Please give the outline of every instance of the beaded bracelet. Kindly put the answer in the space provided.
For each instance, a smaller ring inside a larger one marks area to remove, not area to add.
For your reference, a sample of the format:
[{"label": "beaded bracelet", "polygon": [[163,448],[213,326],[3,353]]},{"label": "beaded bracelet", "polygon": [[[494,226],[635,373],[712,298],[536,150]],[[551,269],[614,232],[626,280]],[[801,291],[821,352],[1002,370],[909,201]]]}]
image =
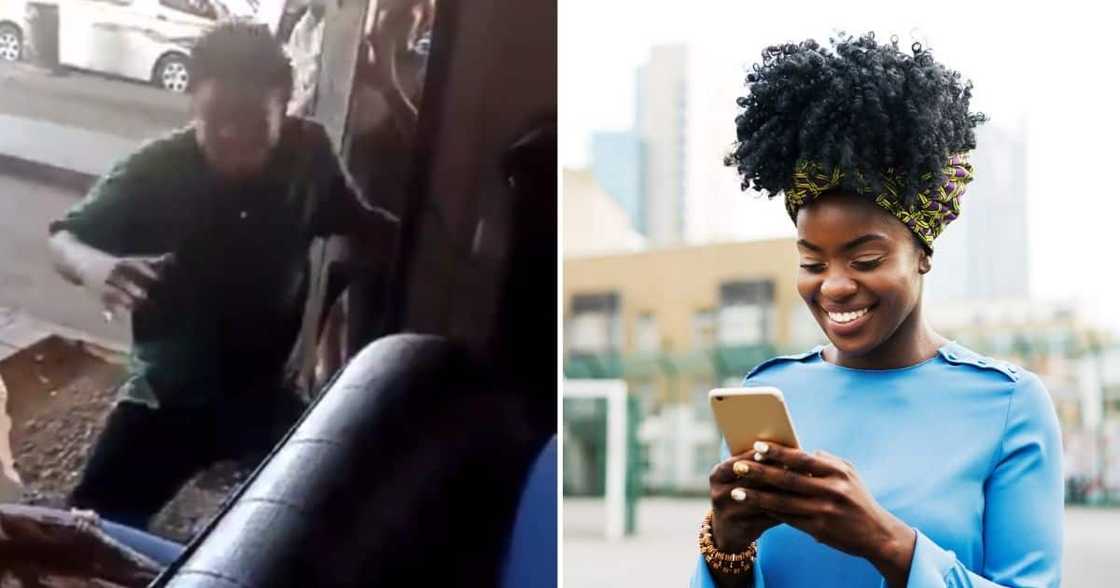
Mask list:
[{"label": "beaded bracelet", "polygon": [[699,545],[700,551],[708,565],[712,570],[722,574],[736,576],[744,574],[750,571],[755,561],[757,554],[757,542],[752,542],[747,549],[739,553],[726,553],[718,550],[714,543],[711,530],[713,517],[713,511],[709,511],[705,517],[700,527],[699,538]]}]

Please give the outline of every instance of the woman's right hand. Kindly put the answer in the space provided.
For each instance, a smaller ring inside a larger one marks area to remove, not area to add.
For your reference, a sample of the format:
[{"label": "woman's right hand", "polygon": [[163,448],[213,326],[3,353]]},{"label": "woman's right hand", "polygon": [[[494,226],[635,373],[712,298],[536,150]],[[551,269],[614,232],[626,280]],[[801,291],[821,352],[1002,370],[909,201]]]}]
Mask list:
[{"label": "woman's right hand", "polygon": [[709,476],[711,502],[713,510],[712,532],[715,545],[721,552],[736,553],[744,551],[768,529],[781,523],[747,501],[737,501],[732,498],[732,491],[736,488],[747,488],[745,481],[734,469],[736,462],[742,462],[748,469],[752,464],[748,456],[753,455],[753,451],[731,457],[714,467]]}]

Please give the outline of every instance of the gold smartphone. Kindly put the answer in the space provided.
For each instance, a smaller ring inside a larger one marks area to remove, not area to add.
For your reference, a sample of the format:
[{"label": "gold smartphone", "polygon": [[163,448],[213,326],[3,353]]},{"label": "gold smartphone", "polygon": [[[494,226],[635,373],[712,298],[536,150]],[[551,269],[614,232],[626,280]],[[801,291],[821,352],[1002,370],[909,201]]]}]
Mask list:
[{"label": "gold smartphone", "polygon": [[741,388],[720,388],[709,391],[709,400],[716,422],[733,456],[750,451],[755,440],[771,441],[791,447],[800,447],[782,392],[776,387],[745,387]]}]

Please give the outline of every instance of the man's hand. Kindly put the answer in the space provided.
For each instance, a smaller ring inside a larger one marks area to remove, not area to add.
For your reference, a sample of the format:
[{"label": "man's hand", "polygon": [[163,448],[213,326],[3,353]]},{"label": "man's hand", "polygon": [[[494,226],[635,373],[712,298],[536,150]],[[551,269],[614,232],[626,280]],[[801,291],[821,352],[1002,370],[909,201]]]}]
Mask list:
[{"label": "man's hand", "polygon": [[113,258],[104,279],[90,283],[99,292],[101,301],[111,313],[119,309],[130,312],[148,302],[150,298],[150,290],[162,279],[163,271],[175,261],[172,253],[159,256],[131,257]]},{"label": "man's hand", "polygon": [[70,232],[61,231],[51,237],[49,244],[56,269],[67,281],[90,289],[96,294],[109,313],[120,311],[131,311],[149,301],[151,289],[162,279],[167,268],[174,263],[174,256],[170,254],[151,256],[115,256],[85,244]]}]

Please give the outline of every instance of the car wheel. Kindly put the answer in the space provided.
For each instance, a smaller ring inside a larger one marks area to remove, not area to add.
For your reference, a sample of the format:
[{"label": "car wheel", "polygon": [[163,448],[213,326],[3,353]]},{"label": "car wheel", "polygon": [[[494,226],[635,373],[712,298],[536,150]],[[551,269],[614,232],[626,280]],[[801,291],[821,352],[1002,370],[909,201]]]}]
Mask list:
[{"label": "car wheel", "polygon": [[15,26],[8,24],[0,25],[0,60],[7,61],[17,61],[21,58],[23,49],[22,38],[22,32]]},{"label": "car wheel", "polygon": [[155,69],[154,80],[155,84],[163,89],[178,93],[186,92],[189,87],[189,66],[186,58],[181,55],[168,55],[160,59]]}]

